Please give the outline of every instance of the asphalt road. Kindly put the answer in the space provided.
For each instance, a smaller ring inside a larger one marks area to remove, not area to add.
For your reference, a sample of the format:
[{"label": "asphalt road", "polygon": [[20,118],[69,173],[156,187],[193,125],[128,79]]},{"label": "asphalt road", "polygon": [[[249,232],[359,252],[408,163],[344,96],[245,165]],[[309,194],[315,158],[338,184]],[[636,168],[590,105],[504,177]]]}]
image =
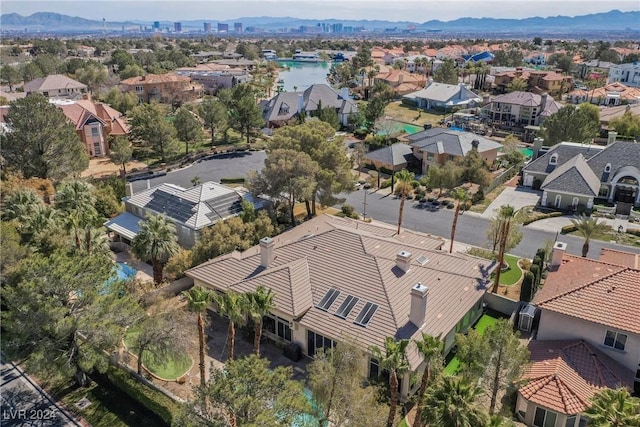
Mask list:
[{"label": "asphalt road", "polygon": [[56,403],[16,365],[10,362],[6,362],[3,356],[0,371],[0,402],[0,426],[45,426],[49,427],[58,426],[81,426],[67,412],[58,407]]}]

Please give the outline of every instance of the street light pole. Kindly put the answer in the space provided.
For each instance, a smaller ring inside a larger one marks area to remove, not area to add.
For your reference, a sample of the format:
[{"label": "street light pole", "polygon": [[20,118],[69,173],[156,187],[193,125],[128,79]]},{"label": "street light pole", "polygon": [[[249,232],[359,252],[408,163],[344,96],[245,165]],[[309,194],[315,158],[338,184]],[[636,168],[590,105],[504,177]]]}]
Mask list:
[{"label": "street light pole", "polygon": [[363,212],[363,220],[367,221],[366,220],[367,210],[367,193],[368,193],[367,189],[364,189],[364,193]]}]

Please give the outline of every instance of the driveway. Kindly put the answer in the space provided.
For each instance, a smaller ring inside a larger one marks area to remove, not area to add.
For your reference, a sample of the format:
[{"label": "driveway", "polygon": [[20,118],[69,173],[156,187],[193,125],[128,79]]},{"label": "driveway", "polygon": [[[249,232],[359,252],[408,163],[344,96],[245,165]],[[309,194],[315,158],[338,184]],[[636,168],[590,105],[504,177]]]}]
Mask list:
[{"label": "driveway", "polygon": [[526,206],[535,206],[538,202],[541,195],[541,191],[538,191],[520,187],[515,188],[513,187],[505,187],[498,197],[493,201],[481,215],[483,218],[492,218],[496,210],[499,210],[502,205],[510,205],[514,207],[516,211]]}]

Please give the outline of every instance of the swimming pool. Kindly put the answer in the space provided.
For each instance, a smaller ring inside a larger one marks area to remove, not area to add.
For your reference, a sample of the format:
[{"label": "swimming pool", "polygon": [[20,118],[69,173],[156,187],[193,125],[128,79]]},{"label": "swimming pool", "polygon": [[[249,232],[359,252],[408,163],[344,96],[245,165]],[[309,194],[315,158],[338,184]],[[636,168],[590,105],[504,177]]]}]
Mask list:
[{"label": "swimming pool", "polygon": [[423,126],[414,125],[394,120],[390,120],[393,124],[390,130],[381,129],[375,134],[380,135],[386,135],[389,131],[393,134],[403,132],[409,134],[414,134],[423,130]]},{"label": "swimming pool", "polygon": [[125,282],[133,279],[136,275],[138,271],[126,263],[120,262],[115,264],[114,269],[115,270],[111,277],[105,282],[105,287],[109,288],[113,284],[117,282]]},{"label": "swimming pool", "polygon": [[533,154],[533,150],[529,148],[521,148],[520,151],[525,157],[532,158]]}]

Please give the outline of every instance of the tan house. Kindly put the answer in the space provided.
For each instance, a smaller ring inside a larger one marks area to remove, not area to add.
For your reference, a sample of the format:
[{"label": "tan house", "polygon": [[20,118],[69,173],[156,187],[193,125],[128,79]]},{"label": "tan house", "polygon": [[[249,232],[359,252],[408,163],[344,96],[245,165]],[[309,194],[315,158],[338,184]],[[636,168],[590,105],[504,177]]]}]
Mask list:
[{"label": "tan house", "polygon": [[589,90],[578,89],[571,92],[567,95],[567,101],[573,103],[577,104],[585,102],[589,102],[596,105],[605,106],[615,106],[627,104],[635,104],[640,103],[640,88],[626,86],[625,84],[618,82],[613,82],[602,87]]},{"label": "tan house", "polygon": [[124,80],[120,84],[122,91],[135,93],[140,103],[154,101],[166,103],[181,103],[194,100],[202,95],[203,88],[201,84],[193,82],[189,77],[172,74],[164,74],[160,75],[152,74],[134,77]]},{"label": "tan house", "polygon": [[515,91],[510,93],[499,95],[493,98],[491,102],[482,107],[481,114],[486,118],[492,121],[493,124],[510,126],[514,127],[539,126],[548,117],[554,114],[561,108],[561,104],[555,101],[546,94],[539,95],[529,92]]},{"label": "tan house", "polygon": [[395,69],[391,69],[391,70],[380,73],[376,75],[375,82],[384,82],[390,86],[398,96],[417,91],[425,87],[426,83],[426,77],[423,75],[412,73],[403,70]]},{"label": "tan house", "polygon": [[520,66],[512,71],[508,71],[496,74],[494,82],[496,92],[505,94],[508,90],[508,86],[514,79],[518,78],[527,82],[527,91],[539,94],[546,93],[553,97],[559,98],[563,94],[568,92],[574,88],[574,82],[572,76],[563,75],[553,71],[543,71],[523,70]]},{"label": "tan house", "polygon": [[[456,332],[464,332],[482,315],[483,299],[493,266],[489,261],[464,254],[441,252],[443,241],[424,234],[404,230],[398,235],[394,227],[388,225],[321,215],[273,238],[263,238],[256,247],[218,257],[187,271],[187,276],[193,278],[195,285],[220,292],[251,292],[261,285],[275,292],[275,309],[264,319],[265,336],[283,343],[297,345],[305,356],[312,358],[322,349],[333,347],[337,341],[349,339],[369,354],[371,346],[383,347],[385,338],[416,339],[423,333],[443,337],[445,355],[453,348]],[[410,370],[419,374],[424,367],[415,345],[411,343],[408,352]],[[400,388],[403,396],[410,394],[420,384],[411,381],[408,373],[401,378]],[[377,359],[370,357],[367,362],[367,371],[372,378],[383,374]]]},{"label": "tan house", "polygon": [[55,74],[33,80],[24,84],[24,92],[28,95],[34,93],[38,93],[50,98],[82,99],[83,94],[87,92],[87,87],[86,85],[61,74]]}]

